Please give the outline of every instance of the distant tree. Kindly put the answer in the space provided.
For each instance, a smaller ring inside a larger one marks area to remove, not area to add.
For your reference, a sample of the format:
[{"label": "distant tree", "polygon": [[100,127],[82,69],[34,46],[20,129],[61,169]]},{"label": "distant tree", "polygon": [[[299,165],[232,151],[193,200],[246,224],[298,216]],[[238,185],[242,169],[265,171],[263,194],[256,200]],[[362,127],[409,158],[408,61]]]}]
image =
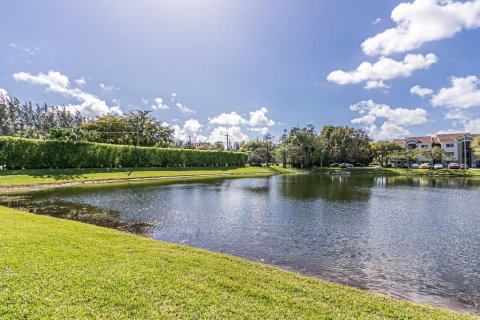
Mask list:
[{"label": "distant tree", "polygon": [[7,97],[0,94],[0,135],[4,135],[43,139],[48,137],[52,128],[78,128],[84,119],[78,111],[73,111],[63,106],[51,106],[35,104],[31,102],[20,103],[18,99],[14,97]]},{"label": "distant tree", "polygon": [[258,148],[253,151],[249,156],[247,161],[250,165],[255,166],[260,166],[264,163],[267,163],[268,159],[268,153],[267,148]]},{"label": "distant tree", "polygon": [[394,154],[397,158],[405,148],[397,143],[385,141],[380,141],[372,144],[372,149],[374,158],[379,162],[381,166],[387,166]]},{"label": "distant tree", "polygon": [[173,137],[174,129],[168,125],[164,125],[146,112],[140,111],[133,111],[123,116],[111,114],[108,114],[96,117],[94,120],[87,122],[82,125],[82,129],[89,131],[96,132],[94,142],[128,145],[150,146],[168,147],[173,141]]},{"label": "distant tree", "polygon": [[277,146],[274,151],[274,157],[276,161],[282,163],[283,168],[286,168],[287,164],[287,159],[288,155],[287,151],[288,137],[288,131],[284,128],[284,132],[280,138],[280,142]]},{"label": "distant tree", "polygon": [[476,156],[480,157],[480,136],[477,136],[472,140],[471,147],[473,151]]},{"label": "distant tree", "polygon": [[365,163],[363,164],[370,163],[372,157],[372,152],[370,144],[371,140],[363,130],[356,129],[348,127],[338,126],[331,131],[328,141],[328,146],[331,160],[336,162]]},{"label": "distant tree", "polygon": [[242,152],[246,152],[250,154],[259,148],[266,148],[266,142],[262,140],[252,140],[245,143],[240,147],[240,151]]},{"label": "distant tree", "polygon": [[432,148],[425,148],[415,149],[415,154],[416,152],[417,157],[421,157],[426,159],[433,164],[440,162],[445,158],[448,158],[448,153],[440,147],[436,146]]}]

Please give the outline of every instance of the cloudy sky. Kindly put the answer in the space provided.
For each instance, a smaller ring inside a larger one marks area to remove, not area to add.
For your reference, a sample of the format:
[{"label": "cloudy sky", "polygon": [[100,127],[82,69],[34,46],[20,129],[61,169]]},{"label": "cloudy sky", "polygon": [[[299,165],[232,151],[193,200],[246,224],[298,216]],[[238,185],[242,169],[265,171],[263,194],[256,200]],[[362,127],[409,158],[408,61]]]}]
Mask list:
[{"label": "cloudy sky", "polygon": [[278,137],[285,128],[312,123],[318,128],[328,124],[364,128],[375,140],[456,131],[480,132],[480,1],[417,0],[409,2],[386,0],[350,1],[344,0],[141,0],[131,1],[97,0],[70,1],[56,0],[4,0],[2,4],[2,26],[0,30],[0,92],[24,100],[64,105],[90,116],[107,112],[124,113],[132,109],[151,109],[158,119],[175,126],[177,138],[205,141],[223,140],[227,131],[233,141],[259,137],[268,132]]}]

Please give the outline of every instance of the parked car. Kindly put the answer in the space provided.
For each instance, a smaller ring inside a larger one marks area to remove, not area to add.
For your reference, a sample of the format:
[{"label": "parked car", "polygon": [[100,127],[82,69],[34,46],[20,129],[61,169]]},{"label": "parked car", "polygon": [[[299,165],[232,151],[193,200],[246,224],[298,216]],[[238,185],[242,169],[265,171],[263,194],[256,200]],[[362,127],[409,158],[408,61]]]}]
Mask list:
[{"label": "parked car", "polygon": [[457,163],[449,163],[448,165],[448,169],[460,169],[460,165]]},{"label": "parked car", "polygon": [[421,165],[420,163],[419,169],[431,169],[431,165],[428,163],[422,163]]},{"label": "parked car", "polygon": [[460,169],[465,169],[465,170],[469,168],[468,165],[464,164],[460,164]]},{"label": "parked car", "polygon": [[353,166],[352,164],[348,163],[341,163],[340,166],[340,168],[352,168]]},{"label": "parked car", "polygon": [[338,163],[334,163],[330,164],[330,167],[340,167],[340,164]]},{"label": "parked car", "polygon": [[435,164],[433,168],[434,170],[443,169],[444,168],[442,164]]},{"label": "parked car", "polygon": [[415,163],[411,164],[410,168],[414,169],[418,169],[419,168],[419,164]]}]

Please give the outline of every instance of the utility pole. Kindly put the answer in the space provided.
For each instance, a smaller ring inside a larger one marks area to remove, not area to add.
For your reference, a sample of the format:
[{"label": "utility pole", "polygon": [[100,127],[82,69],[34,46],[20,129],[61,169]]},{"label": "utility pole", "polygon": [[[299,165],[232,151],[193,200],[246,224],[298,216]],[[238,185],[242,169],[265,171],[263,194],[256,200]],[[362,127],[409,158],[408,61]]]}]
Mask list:
[{"label": "utility pole", "polygon": [[465,171],[467,168],[467,152],[466,139],[466,135],[464,135],[464,159]]},{"label": "utility pole", "polygon": [[227,132],[226,137],[226,149],[228,152],[229,148],[229,135]]}]

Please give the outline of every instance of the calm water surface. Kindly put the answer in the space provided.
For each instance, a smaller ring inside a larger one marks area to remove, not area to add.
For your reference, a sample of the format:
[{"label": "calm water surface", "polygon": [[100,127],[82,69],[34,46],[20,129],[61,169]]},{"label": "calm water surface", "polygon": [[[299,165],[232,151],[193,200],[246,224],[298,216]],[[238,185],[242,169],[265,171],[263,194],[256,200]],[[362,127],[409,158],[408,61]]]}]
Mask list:
[{"label": "calm water surface", "polygon": [[100,209],[108,215],[111,222],[133,226],[130,230],[156,239],[201,247],[279,266],[303,273],[404,299],[480,314],[480,180],[452,178],[361,177],[345,177],[322,175],[286,175],[266,178],[231,179],[189,184],[138,186],[85,190],[71,189],[40,196],[49,206],[56,206],[55,201]]}]

